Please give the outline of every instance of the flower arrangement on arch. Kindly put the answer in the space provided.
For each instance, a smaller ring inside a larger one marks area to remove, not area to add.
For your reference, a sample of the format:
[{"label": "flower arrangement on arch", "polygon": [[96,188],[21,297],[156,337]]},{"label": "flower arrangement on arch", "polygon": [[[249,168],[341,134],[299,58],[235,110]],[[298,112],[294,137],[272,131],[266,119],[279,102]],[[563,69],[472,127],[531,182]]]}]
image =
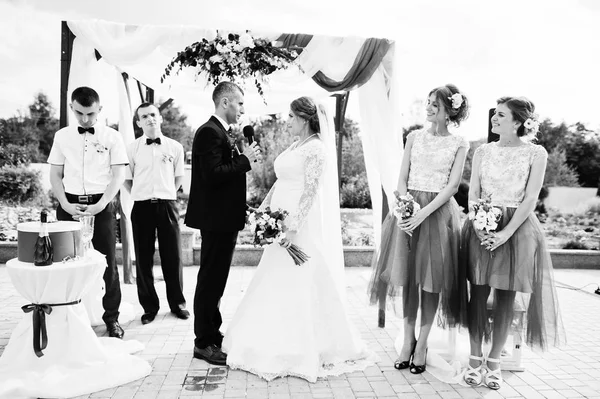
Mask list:
[{"label": "flower arrangement on arch", "polygon": [[225,35],[218,31],[215,39],[203,39],[188,46],[175,57],[167,66],[164,73],[161,77],[161,84],[170,75],[177,72],[186,67],[196,68],[196,75],[206,74],[207,82],[216,85],[223,80],[228,80],[243,86],[245,81],[253,79],[258,92],[264,100],[264,92],[262,84],[268,82],[268,76],[279,69],[287,69],[297,57],[297,51],[274,46],[272,42],[266,39],[253,37],[249,30],[242,34],[229,33]]}]

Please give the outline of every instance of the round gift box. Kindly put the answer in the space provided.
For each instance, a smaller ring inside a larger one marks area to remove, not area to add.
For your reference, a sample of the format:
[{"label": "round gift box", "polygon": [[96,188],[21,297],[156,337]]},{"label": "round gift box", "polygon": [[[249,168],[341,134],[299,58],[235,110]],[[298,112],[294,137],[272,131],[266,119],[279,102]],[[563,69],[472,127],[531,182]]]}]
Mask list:
[{"label": "round gift box", "polygon": [[[82,225],[78,222],[66,221],[58,221],[56,222],[47,223],[49,236],[52,243],[53,251],[53,258],[54,262],[59,262],[68,257],[83,256],[83,245],[81,229]],[[40,222],[25,222],[17,225],[18,237],[18,261],[33,263],[35,250],[35,244],[39,234],[40,226]]]}]

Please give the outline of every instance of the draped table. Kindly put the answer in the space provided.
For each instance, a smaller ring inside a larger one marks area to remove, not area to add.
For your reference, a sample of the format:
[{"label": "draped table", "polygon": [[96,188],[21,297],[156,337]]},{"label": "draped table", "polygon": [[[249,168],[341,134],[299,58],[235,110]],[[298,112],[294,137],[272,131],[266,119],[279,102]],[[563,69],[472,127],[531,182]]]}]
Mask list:
[{"label": "draped table", "polygon": [[124,341],[114,338],[98,338],[92,328],[82,298],[94,283],[100,279],[106,267],[105,257],[94,249],[85,258],[57,263],[42,268],[13,259],[6,263],[9,276],[17,291],[30,303],[23,306],[24,316],[12,333],[11,337],[0,359],[0,398],[22,398],[33,397],[60,398],[78,396],[125,384],[148,375],[152,368],[146,361],[130,354],[143,349],[143,345],[137,341]]}]

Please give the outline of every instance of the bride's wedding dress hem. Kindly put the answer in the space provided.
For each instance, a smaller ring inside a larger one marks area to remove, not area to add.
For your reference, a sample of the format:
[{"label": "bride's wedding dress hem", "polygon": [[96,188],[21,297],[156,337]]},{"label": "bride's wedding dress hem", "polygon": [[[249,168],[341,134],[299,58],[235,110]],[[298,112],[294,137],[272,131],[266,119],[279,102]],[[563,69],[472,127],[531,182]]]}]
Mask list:
[{"label": "bride's wedding dress hem", "polygon": [[377,357],[373,352],[366,357],[354,360],[348,360],[337,363],[328,363],[322,364],[317,375],[308,375],[288,370],[284,370],[274,373],[266,372],[243,364],[231,363],[227,363],[228,367],[233,370],[240,370],[248,372],[257,376],[267,381],[271,381],[278,378],[293,377],[304,379],[311,383],[317,382],[317,379],[325,379],[328,377],[336,377],[345,374],[359,371],[363,371],[377,362]]}]

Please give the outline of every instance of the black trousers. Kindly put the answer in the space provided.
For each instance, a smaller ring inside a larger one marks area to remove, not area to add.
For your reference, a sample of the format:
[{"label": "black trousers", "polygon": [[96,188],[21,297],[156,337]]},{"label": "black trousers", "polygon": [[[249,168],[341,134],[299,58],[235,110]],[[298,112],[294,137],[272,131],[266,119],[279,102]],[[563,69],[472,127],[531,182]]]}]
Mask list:
[{"label": "black trousers", "polygon": [[[118,320],[121,295],[119,276],[115,255],[116,249],[116,225],[115,206],[111,201],[101,212],[95,215],[92,243],[95,249],[106,256],[107,266],[103,276],[105,284],[105,293],[102,301],[104,310],[103,319],[105,323],[114,322]],[[56,212],[57,220],[70,221],[74,220],[70,214],[63,210],[59,204]]]},{"label": "black trousers", "polygon": [[238,231],[230,232],[220,232],[201,230],[202,241],[201,246],[201,256],[194,301],[194,317],[195,347],[204,348],[209,345],[214,344],[221,347],[223,336],[219,330],[222,323],[222,317],[218,307],[225,288],[237,239]]},{"label": "black trousers", "polygon": [[155,249],[155,242],[158,235],[159,252],[161,261],[161,266],[166,287],[167,298],[170,309],[174,311],[185,307],[186,302],[183,293],[183,284],[181,258],[181,245],[178,208],[175,201],[162,200],[153,203],[149,201],[135,201],[132,210],[131,218],[136,258],[136,281],[139,301],[145,313],[157,314],[159,307],[159,299],[154,285],[153,264]]}]

